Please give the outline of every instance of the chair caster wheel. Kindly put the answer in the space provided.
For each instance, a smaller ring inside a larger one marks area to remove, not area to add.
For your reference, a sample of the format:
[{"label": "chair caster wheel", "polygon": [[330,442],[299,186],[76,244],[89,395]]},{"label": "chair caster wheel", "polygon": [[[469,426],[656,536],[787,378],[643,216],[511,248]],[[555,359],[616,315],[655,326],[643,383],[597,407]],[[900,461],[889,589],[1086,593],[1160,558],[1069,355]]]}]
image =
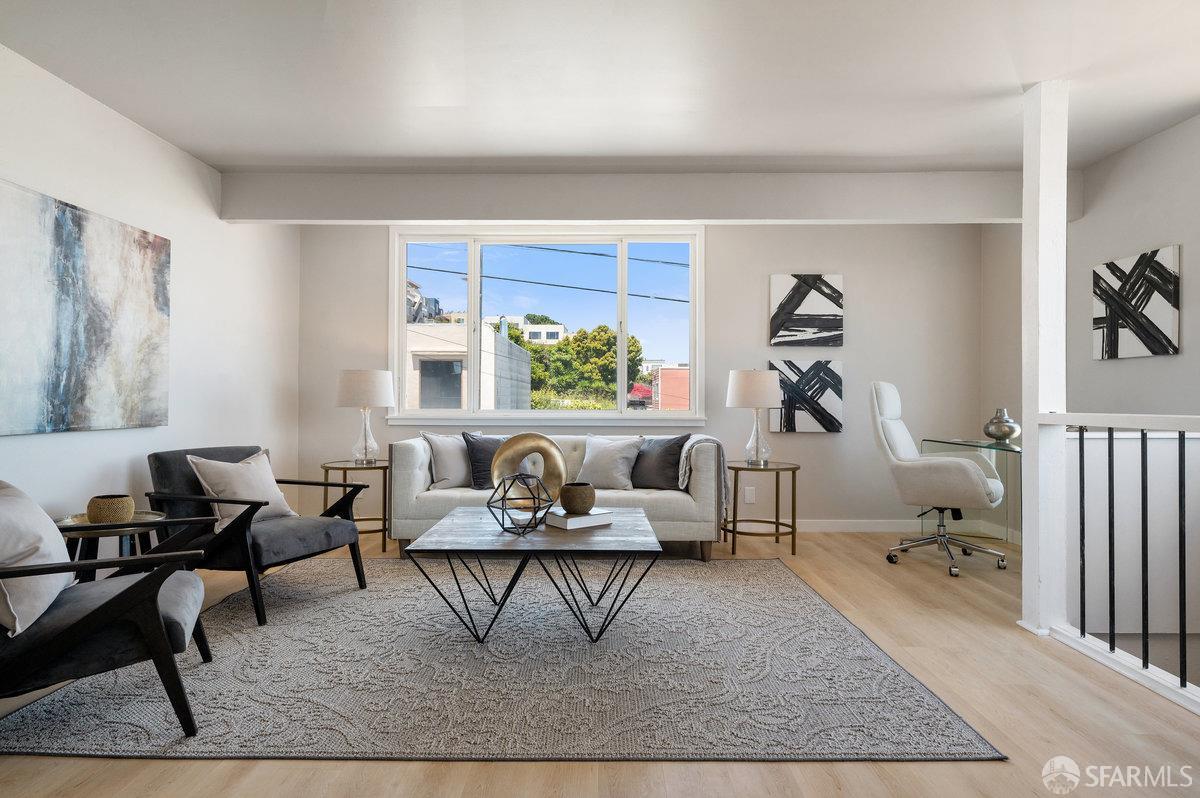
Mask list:
[{"label": "chair caster wheel", "polygon": [[960,549],[963,556],[973,556],[973,551],[965,547]]},{"label": "chair caster wheel", "polygon": [[997,560],[997,568],[1001,570],[1006,570],[1007,566],[1006,558],[1001,558]]},{"label": "chair caster wheel", "polygon": [[948,568],[950,576],[955,577],[959,577],[959,570],[958,566],[952,565]]},{"label": "chair caster wheel", "polygon": [[898,563],[898,556],[894,553],[889,553],[885,556],[888,563],[894,564]]}]

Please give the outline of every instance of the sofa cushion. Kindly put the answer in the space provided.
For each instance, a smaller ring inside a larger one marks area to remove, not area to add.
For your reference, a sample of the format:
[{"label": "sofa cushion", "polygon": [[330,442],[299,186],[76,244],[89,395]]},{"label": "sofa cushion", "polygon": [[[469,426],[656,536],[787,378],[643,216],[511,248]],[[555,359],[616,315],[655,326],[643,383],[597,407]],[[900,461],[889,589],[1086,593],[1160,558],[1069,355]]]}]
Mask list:
[{"label": "sofa cushion", "polygon": [[[206,495],[218,499],[223,497],[267,501],[267,505],[259,509],[255,515],[255,519],[266,519],[284,516],[296,516],[276,483],[267,452],[258,452],[239,462],[233,463],[206,459],[193,455],[187,455],[186,459],[194,470]],[[215,503],[215,508],[219,519],[215,526],[216,531],[223,529],[239,514],[246,509],[244,505]]]},{"label": "sofa cushion", "polygon": [[[65,680],[104,672],[151,658],[141,633],[131,621],[115,621],[97,629],[54,661],[48,668],[17,684],[0,684],[0,695],[11,695],[36,689]],[[50,607],[27,632],[13,639],[0,641],[0,664],[14,661],[55,638],[70,625],[141,578],[141,573],[76,584],[61,592]],[[158,605],[172,650],[176,653],[185,651],[203,603],[204,587],[201,578],[193,572],[177,571],[166,579],[159,591]]]},{"label": "sofa cushion", "polygon": [[358,529],[354,522],[341,518],[292,516],[255,521],[251,526],[251,548],[257,563],[262,567],[286,562],[354,543],[358,540]]},{"label": "sofa cushion", "polygon": [[631,473],[644,439],[640,436],[616,439],[612,439],[595,436],[588,436],[583,463],[578,476],[578,481],[591,483],[596,489],[632,489]]},{"label": "sofa cushion", "polygon": [[[596,507],[641,507],[650,521],[693,521],[702,519],[699,506],[688,492],[677,490],[631,489],[601,489],[596,491]],[[409,504],[405,517],[429,521],[438,521],[458,506],[483,507],[486,503],[491,491],[457,488],[435,491],[426,491],[418,494]]]},{"label": "sofa cushion", "polygon": [[[62,535],[53,521],[36,503],[20,490],[6,482],[0,482],[0,567],[30,566],[70,560]],[[61,591],[74,581],[74,575],[69,572],[0,580],[0,623],[10,636],[17,635],[36,621],[52,604]]]},{"label": "sofa cushion", "polygon": [[654,437],[645,439],[638,454],[631,475],[632,486],[636,488],[647,488],[668,490],[677,489],[679,484],[680,458],[684,447],[690,438],[690,433],[674,437]]}]

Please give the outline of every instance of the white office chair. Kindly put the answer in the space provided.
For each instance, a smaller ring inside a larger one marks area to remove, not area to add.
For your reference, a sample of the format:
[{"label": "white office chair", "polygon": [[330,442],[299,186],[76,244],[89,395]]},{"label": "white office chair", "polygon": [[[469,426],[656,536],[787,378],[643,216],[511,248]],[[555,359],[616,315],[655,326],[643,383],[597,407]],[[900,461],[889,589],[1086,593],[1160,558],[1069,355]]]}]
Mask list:
[{"label": "white office chair", "polygon": [[958,577],[959,571],[952,548],[958,547],[965,557],[977,552],[997,557],[997,568],[1005,569],[1007,565],[1004,553],[947,535],[944,514],[950,510],[953,520],[962,520],[962,509],[992,509],[1003,500],[1004,487],[992,463],[979,453],[967,452],[960,456],[922,456],[902,420],[900,396],[895,386],[885,382],[873,382],[871,386],[871,411],[877,443],[885,456],[899,497],[905,504],[927,508],[918,517],[932,511],[938,511],[937,534],[914,539],[905,539],[887,552],[886,560],[893,564],[898,562],[897,552],[936,544],[949,557],[949,575]]}]

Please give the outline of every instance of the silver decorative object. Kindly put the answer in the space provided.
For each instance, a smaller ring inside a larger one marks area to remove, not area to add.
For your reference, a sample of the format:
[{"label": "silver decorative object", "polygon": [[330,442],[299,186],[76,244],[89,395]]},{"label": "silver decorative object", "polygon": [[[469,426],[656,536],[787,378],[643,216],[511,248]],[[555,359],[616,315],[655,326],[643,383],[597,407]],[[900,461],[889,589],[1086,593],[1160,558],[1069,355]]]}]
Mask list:
[{"label": "silver decorative object", "polygon": [[983,429],[984,434],[988,437],[1002,443],[1009,443],[1014,438],[1020,435],[1022,426],[1009,416],[1005,408],[998,408],[994,417],[986,423]]}]

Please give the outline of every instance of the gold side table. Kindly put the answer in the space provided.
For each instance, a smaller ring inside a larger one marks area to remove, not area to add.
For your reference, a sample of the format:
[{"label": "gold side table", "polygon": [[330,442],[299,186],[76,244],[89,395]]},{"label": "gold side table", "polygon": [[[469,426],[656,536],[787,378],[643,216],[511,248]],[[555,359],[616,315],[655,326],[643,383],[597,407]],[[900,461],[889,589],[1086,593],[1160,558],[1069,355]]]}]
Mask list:
[{"label": "gold side table", "polygon": [[[733,474],[733,500],[731,504],[732,516],[721,528],[723,538],[728,534],[732,539],[731,553],[736,556],[737,535],[758,536],[773,536],[777,544],[781,535],[791,537],[791,554],[796,555],[796,476],[801,466],[794,463],[778,461],[771,461],[765,466],[751,466],[743,462],[728,463],[727,467]],[[739,477],[742,472],[757,473],[774,473],[775,489],[774,519],[752,518],[739,518]],[[786,472],[791,474],[791,523],[783,522],[780,517],[780,492],[781,474]],[[739,524],[748,523],[773,525],[770,531],[746,531],[739,528]]]},{"label": "gold side table", "polygon": [[[321,464],[324,481],[330,481],[330,471],[341,471],[341,481],[346,483],[349,472],[377,471],[381,473],[383,482],[382,491],[381,516],[368,516],[360,517],[355,513],[355,521],[359,526],[359,534],[381,532],[382,550],[386,553],[390,528],[391,496],[389,474],[390,470],[388,461],[378,461],[374,464],[364,465],[351,460],[327,461]],[[323,505],[329,506],[329,487],[324,487],[323,492]],[[362,528],[361,522],[379,522],[379,527],[368,529]],[[343,496],[347,490],[342,489]]]}]

